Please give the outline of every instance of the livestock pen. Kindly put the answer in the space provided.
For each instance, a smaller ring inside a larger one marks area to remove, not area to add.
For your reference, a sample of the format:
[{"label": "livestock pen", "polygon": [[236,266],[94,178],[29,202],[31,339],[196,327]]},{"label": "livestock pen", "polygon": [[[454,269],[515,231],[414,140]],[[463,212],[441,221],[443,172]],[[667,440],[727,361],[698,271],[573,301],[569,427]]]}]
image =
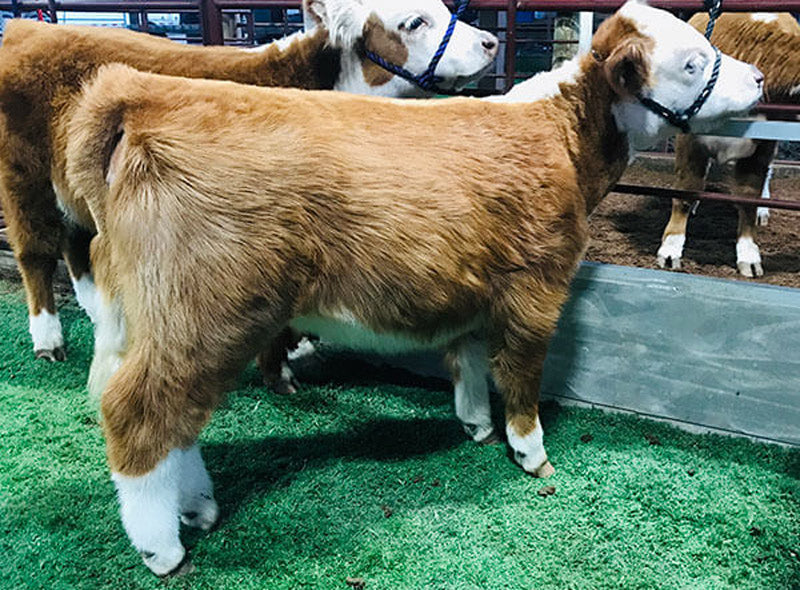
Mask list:
[{"label": "livestock pen", "polygon": [[[452,415],[451,396],[438,359],[429,357],[380,358],[356,356],[320,344],[315,356],[296,360],[295,370],[304,387],[290,397],[268,393],[254,368],[249,368],[201,438],[209,469],[220,490],[221,522],[210,534],[189,533],[186,541],[203,565],[189,577],[159,582],[140,567],[130,569],[129,548],[114,513],[114,492],[108,482],[96,409],[84,395],[91,350],[92,324],[66,294],[62,296],[64,326],[70,342],[68,362],[49,365],[33,359],[28,347],[23,299],[18,284],[4,280],[0,293],[3,338],[0,344],[0,548],[0,584],[7,587],[394,588],[791,588],[800,587],[800,355],[800,290],[588,263],[580,271],[548,357],[542,392],[554,400],[541,410],[556,475],[546,481],[529,478],[511,463],[503,446],[468,443]],[[130,11],[196,9],[198,2],[121,2],[13,2],[12,10],[112,9]],[[199,2],[203,36],[209,42],[220,41],[223,14],[249,7],[297,7],[297,2],[207,0]],[[520,9],[611,10],[621,2],[474,2],[473,6],[505,12],[505,27]],[[734,123],[728,132],[779,134],[783,140],[798,140],[797,124]],[[514,77],[513,28],[504,35],[506,69],[494,79],[497,90]],[[729,2],[724,9],[800,9],[800,2]],[[686,11],[702,9],[702,2],[654,2]],[[639,194],[656,194],[656,189],[628,189]]]}]

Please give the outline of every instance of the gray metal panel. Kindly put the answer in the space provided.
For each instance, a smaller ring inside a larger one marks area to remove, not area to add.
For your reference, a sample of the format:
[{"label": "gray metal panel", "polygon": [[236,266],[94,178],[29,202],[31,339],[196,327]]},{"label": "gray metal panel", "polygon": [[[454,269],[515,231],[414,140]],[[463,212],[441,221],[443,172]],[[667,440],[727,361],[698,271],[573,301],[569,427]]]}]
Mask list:
[{"label": "gray metal panel", "polygon": [[759,139],[768,139],[782,141],[800,141],[800,122],[774,121],[753,120],[741,119],[732,119],[708,135],[713,135]]},{"label": "gray metal panel", "polygon": [[600,404],[682,422],[800,446],[800,290],[705,278],[669,272],[604,265],[584,264],[573,284],[573,295],[566,308],[546,362],[542,392],[590,403]]},{"label": "gray metal panel", "polygon": [[[636,413],[668,421],[692,430],[714,430],[780,443],[800,446],[800,290],[744,282],[704,278],[680,273],[584,263],[573,282],[572,296],[565,308],[546,361],[542,387],[544,396]],[[445,376],[440,357],[422,354],[393,357],[389,362],[425,375]],[[387,362],[371,356],[373,362]]]}]

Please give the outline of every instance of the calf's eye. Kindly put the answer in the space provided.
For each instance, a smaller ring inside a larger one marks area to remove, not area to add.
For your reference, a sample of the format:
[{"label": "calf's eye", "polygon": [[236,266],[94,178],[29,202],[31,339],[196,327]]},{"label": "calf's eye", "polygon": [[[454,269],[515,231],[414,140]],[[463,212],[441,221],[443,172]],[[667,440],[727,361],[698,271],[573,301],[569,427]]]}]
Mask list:
[{"label": "calf's eye", "polygon": [[418,16],[409,21],[405,25],[405,29],[409,31],[413,31],[417,29],[422,26],[425,22],[423,18]]}]

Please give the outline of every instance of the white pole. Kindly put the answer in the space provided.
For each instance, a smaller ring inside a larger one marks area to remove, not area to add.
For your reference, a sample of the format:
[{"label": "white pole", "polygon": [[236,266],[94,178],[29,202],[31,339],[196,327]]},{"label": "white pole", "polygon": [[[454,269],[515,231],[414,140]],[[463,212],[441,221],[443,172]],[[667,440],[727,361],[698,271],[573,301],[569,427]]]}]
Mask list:
[{"label": "white pole", "polygon": [[579,35],[578,54],[588,53],[591,49],[591,41],[593,34],[593,12],[581,11],[579,15]]}]

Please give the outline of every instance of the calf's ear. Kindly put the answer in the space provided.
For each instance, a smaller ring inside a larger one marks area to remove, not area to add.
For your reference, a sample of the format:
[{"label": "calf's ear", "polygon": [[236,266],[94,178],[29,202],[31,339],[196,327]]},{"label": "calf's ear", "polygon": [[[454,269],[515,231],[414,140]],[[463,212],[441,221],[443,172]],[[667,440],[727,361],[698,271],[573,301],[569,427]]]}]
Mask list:
[{"label": "calf's ear", "polygon": [[639,39],[630,39],[623,43],[613,51],[606,61],[605,70],[608,81],[617,94],[621,96],[637,96],[648,83],[649,70],[648,65],[648,52],[644,41]]},{"label": "calf's ear", "polygon": [[326,18],[324,11],[324,2],[317,0],[303,0],[302,5],[303,22],[305,31],[310,31],[315,29],[320,26],[324,26]]},{"label": "calf's ear", "polygon": [[319,26],[325,27],[329,32],[331,46],[338,48],[351,48],[363,34],[363,28],[368,16],[367,10],[360,0],[303,0],[304,23],[307,30]]}]

